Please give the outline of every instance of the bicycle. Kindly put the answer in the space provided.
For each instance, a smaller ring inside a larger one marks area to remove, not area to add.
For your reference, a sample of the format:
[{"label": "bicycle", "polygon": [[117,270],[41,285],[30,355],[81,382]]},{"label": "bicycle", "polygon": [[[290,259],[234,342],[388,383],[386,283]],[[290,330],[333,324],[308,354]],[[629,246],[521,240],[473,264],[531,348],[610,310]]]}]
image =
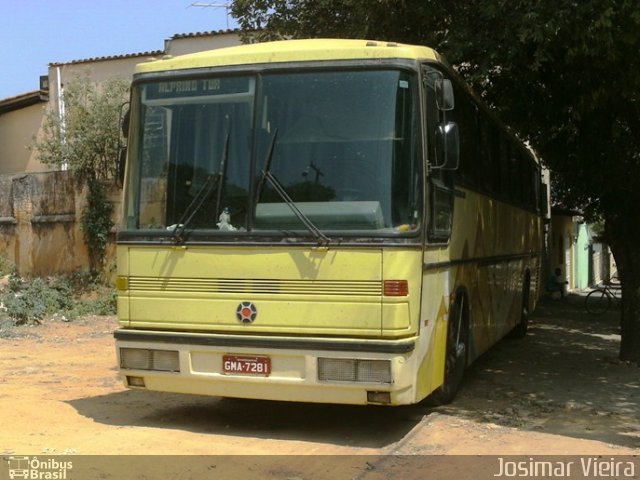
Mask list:
[{"label": "bicycle", "polygon": [[596,288],[589,293],[585,299],[585,308],[587,312],[594,315],[598,315],[606,313],[611,307],[612,303],[619,307],[621,299],[619,295],[621,287],[620,288],[620,283],[612,282],[613,278],[612,278],[601,287]]}]

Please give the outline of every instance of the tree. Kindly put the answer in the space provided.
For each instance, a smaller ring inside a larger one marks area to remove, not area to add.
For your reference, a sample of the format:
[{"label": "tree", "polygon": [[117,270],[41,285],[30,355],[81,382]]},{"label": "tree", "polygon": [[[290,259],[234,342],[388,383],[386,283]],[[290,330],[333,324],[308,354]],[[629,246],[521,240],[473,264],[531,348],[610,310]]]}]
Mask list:
[{"label": "tree", "polygon": [[367,38],[429,45],[438,50],[517,134],[535,148],[552,171],[557,198],[564,206],[581,209],[589,221],[602,220],[605,226],[604,235],[614,253],[623,290],[621,360],[640,362],[640,160],[640,4],[632,0],[542,0],[534,2],[522,0],[477,0],[473,2],[452,2],[441,0],[234,0],[232,11],[244,31],[253,31],[255,39],[322,37]]},{"label": "tree", "polygon": [[118,160],[120,140],[120,114],[128,89],[128,83],[121,79],[110,79],[99,85],[92,83],[86,77],[77,77],[65,86],[63,97],[65,112],[64,116],[51,109],[46,112],[43,127],[43,137],[34,141],[33,147],[36,152],[38,160],[45,164],[60,168],[66,166],[74,172],[74,177],[80,186],[88,186],[87,203],[81,215],[81,221],[85,242],[89,250],[91,269],[94,273],[99,272],[103,266],[105,252],[109,233],[113,226],[112,215],[115,207],[108,198],[105,185],[116,182],[118,175]]}]

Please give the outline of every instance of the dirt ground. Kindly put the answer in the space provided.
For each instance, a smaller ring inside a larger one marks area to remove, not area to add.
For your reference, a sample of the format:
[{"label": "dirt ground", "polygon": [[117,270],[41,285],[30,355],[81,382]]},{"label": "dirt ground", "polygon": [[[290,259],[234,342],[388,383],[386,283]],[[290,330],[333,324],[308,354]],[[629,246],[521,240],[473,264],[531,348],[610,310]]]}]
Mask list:
[{"label": "dirt ground", "polygon": [[454,404],[433,409],[422,405],[401,408],[359,407],[223,399],[126,390],[116,375],[113,333],[117,323],[114,317],[92,317],[70,322],[51,320],[37,326],[14,327],[0,318],[0,455],[131,454],[228,455],[232,454],[393,455],[545,455],[611,455],[640,454],[640,368],[616,360],[619,343],[617,311],[597,318],[584,313],[579,295],[564,301],[542,301],[534,315],[529,335],[521,340],[504,340],[469,368],[463,388]]}]

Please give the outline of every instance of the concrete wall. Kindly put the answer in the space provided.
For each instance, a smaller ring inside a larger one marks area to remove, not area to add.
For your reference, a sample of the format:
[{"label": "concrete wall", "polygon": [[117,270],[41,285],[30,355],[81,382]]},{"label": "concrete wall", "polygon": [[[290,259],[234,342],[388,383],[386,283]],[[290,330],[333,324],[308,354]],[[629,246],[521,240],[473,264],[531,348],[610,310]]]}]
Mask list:
[{"label": "concrete wall", "polygon": [[[18,274],[25,276],[40,276],[74,272],[80,270],[88,270],[89,260],[80,223],[81,213],[85,203],[86,192],[78,187],[71,172],[56,171],[10,175],[0,175],[0,254],[17,267]],[[116,200],[120,198],[116,190],[112,195]]]}]

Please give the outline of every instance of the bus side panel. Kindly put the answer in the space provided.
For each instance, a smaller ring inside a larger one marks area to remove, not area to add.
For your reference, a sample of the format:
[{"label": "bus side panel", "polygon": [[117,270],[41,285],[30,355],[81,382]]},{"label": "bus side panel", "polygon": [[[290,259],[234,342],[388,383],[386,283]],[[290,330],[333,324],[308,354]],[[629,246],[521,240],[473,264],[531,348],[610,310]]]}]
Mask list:
[{"label": "bus side panel", "polygon": [[[446,269],[432,269],[426,271],[423,280],[422,304],[420,320],[421,324],[420,336],[416,350],[421,361],[416,372],[416,401],[423,399],[441,385],[444,380],[444,368],[446,348],[449,302],[450,297],[448,288],[450,271]],[[435,260],[438,256],[437,252],[426,252],[425,257],[425,264]]]},{"label": "bus side panel", "polygon": [[539,287],[540,254],[542,247],[542,234],[540,218],[535,214],[466,189],[455,201],[453,229],[449,245],[428,249],[424,256],[423,292],[420,321],[421,329],[419,348],[422,356],[417,377],[417,400],[423,398],[441,385],[444,380],[444,369],[449,309],[457,291],[464,292],[469,302],[469,327],[468,364],[502,339],[521,319],[525,275],[530,272],[529,311],[535,308]]},{"label": "bus side panel", "polygon": [[[454,227],[449,252],[451,261],[461,261],[461,266],[454,278],[455,289],[461,288],[468,292],[470,304],[470,330],[469,363],[499,341],[521,320],[523,284],[527,270],[531,273],[532,285],[537,288],[539,254],[542,248],[540,220],[535,214],[466,189],[463,195],[456,198]],[[530,297],[530,305],[535,306],[536,290]]]}]

